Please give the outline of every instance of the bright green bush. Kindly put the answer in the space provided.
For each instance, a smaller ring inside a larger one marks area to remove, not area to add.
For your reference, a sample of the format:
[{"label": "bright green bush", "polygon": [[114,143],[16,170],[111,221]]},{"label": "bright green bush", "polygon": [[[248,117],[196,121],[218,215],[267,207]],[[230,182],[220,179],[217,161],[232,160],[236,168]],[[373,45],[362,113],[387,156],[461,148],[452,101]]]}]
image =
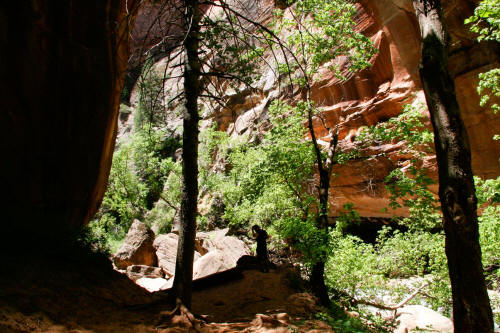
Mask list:
[{"label": "bright green bush", "polygon": [[378,255],[374,247],[370,244],[365,243],[357,237],[348,235],[344,236],[334,231],[333,243],[334,245],[330,252],[330,256],[327,265],[326,273],[327,283],[336,290],[340,290],[346,292],[350,295],[357,295],[361,292],[366,295],[374,295],[378,293],[383,277],[379,272],[377,267]]}]

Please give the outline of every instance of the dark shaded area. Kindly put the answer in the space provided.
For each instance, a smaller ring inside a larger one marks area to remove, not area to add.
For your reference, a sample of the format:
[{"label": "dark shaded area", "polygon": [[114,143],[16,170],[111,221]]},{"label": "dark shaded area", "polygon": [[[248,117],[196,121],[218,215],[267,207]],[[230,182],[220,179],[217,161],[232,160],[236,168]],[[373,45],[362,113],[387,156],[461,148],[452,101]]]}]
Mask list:
[{"label": "dark shaded area", "polygon": [[343,230],[344,233],[356,236],[363,240],[366,243],[375,244],[379,232],[384,226],[389,227],[394,230],[398,230],[402,232],[408,231],[408,227],[400,224],[396,220],[389,218],[378,218],[360,217],[360,220],[356,223],[351,223],[344,227]]},{"label": "dark shaded area", "polygon": [[124,84],[124,86],[122,92],[120,96],[120,103],[123,103],[129,106],[130,106],[130,101],[131,93],[136,83],[139,78],[143,68],[142,64],[139,65],[128,69],[125,75]]},{"label": "dark shaded area", "polygon": [[[14,235],[23,237],[23,246],[29,246],[40,237],[54,243],[68,225],[77,226],[85,224],[95,212],[103,196],[110,166],[116,130],[119,96],[128,55],[128,23],[134,21],[126,19],[125,0],[62,1],[3,1],[0,7],[0,98],[2,105],[0,116],[0,130],[3,138],[0,142],[0,153],[4,162],[1,182],[6,198],[2,203],[3,210],[2,229],[0,243],[8,249],[14,249],[19,241]],[[127,1],[132,8],[134,1]]]}]

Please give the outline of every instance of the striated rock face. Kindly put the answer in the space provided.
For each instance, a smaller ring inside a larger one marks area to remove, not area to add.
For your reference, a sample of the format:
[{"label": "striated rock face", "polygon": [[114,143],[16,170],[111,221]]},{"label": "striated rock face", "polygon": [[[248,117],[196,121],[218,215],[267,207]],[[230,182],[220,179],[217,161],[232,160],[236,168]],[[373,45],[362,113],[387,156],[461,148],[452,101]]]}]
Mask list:
[{"label": "striated rock face", "polygon": [[81,225],[87,222],[97,209],[104,194],[113,151],[119,100],[123,76],[127,65],[129,24],[133,22],[133,17],[127,17],[126,3],[132,8],[137,1],[96,0],[87,2],[42,0],[38,1],[6,1],[0,5],[0,98],[1,102],[0,123],[2,138],[0,142],[0,153],[4,162],[1,178],[2,189],[7,199],[3,202],[2,235],[9,239],[12,232],[19,232],[31,239],[49,238],[60,225]]},{"label": "striated rock face", "polygon": [[178,235],[172,233],[168,234],[162,234],[157,237],[154,241],[153,245],[156,251],[156,255],[158,259],[158,266],[163,269],[164,272],[167,277],[171,277],[174,275],[175,271],[176,255],[177,251]]},{"label": "striated rock face", "polygon": [[156,267],[144,265],[132,265],[127,267],[126,272],[127,275],[130,279],[135,281],[141,278],[150,278],[148,279],[162,278],[164,277],[164,273],[160,267]]},{"label": "striated rock face", "polygon": [[[314,100],[320,105],[325,106],[328,123],[341,125],[340,139],[350,142],[361,126],[370,126],[396,115],[401,111],[402,105],[416,101],[425,103],[418,74],[418,66],[420,58],[420,35],[413,11],[411,1],[401,0],[388,0],[368,1],[364,0],[359,2],[358,13],[358,28],[370,37],[379,50],[378,54],[372,59],[372,67],[353,77],[347,82],[341,83],[335,78],[324,72],[324,78],[315,87]],[[474,7],[470,2],[461,0],[443,2],[446,24],[451,35],[450,62],[450,70],[455,77],[457,95],[471,143],[473,168],[476,175],[489,178],[498,176],[500,172],[498,160],[500,156],[500,143],[491,139],[500,129],[500,119],[488,111],[479,107],[479,97],[476,92],[478,73],[487,69],[492,64],[498,65],[498,50],[497,46],[476,44],[474,37],[463,24],[463,20],[471,15]],[[362,161],[356,161],[334,170],[342,177],[332,179],[332,193],[330,201],[335,216],[345,202],[353,202],[362,216],[385,216],[379,210],[388,205],[383,184],[384,177],[396,167],[402,167],[408,163],[407,158],[398,155],[396,150],[401,143],[374,147],[372,157]],[[434,158],[430,156],[424,163],[428,167],[432,177],[437,179],[437,166]],[[325,135],[318,122],[317,133]],[[404,214],[404,210],[397,213]]]},{"label": "striated rock face", "polygon": [[[348,148],[352,147],[354,139],[363,127],[377,124],[399,114],[404,104],[422,105],[422,112],[427,113],[418,72],[420,57],[420,33],[410,0],[360,0],[357,4],[358,13],[356,18],[357,28],[370,38],[378,49],[378,53],[371,59],[372,67],[354,75],[347,73],[349,79],[341,83],[325,66],[319,73],[313,86],[312,97],[316,105],[323,108],[327,124],[331,126],[339,125],[341,145]],[[446,25],[451,34],[450,53],[450,70],[455,78],[457,95],[471,143],[473,171],[480,177],[492,178],[500,175],[500,142],[492,140],[493,135],[500,132],[500,118],[488,110],[479,107],[479,97],[476,91],[478,73],[499,65],[500,53],[497,45],[476,43],[475,38],[463,24],[464,19],[472,14],[474,6],[472,2],[464,0],[443,1]],[[383,180],[394,168],[402,168],[408,165],[410,157],[398,154],[404,142],[371,147],[368,157],[353,161],[343,166],[338,166],[333,170],[339,177],[335,176],[331,178],[330,215],[338,215],[345,203],[352,202],[361,216],[378,217],[389,217],[395,213],[403,215],[407,213],[404,209],[386,212],[380,212],[389,203]],[[225,97],[230,107],[217,109],[207,117],[206,124],[215,121],[221,129],[234,136],[246,134],[253,138],[266,129],[264,125],[267,118],[267,108],[272,100],[284,95],[278,90],[276,78],[271,71],[263,68],[262,79],[254,85],[255,91],[243,90],[236,94],[228,89]],[[424,166],[430,171],[430,176],[437,180],[437,166],[434,156],[428,156],[424,161]],[[320,140],[327,141],[328,136],[320,121],[315,121],[315,132]],[[264,22],[271,11],[261,7],[274,6],[271,2],[261,1],[258,13],[263,13],[259,20]],[[294,91],[294,98],[298,98],[298,92]]]}]

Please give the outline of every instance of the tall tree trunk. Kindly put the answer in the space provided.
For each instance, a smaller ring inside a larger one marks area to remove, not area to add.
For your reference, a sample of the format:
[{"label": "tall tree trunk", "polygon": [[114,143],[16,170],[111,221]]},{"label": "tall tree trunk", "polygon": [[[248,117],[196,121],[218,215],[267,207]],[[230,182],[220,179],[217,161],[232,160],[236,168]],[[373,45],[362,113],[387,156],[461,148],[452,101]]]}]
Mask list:
[{"label": "tall tree trunk", "polygon": [[190,309],[191,303],[194,250],[196,228],[198,185],[198,166],[197,162],[198,154],[198,99],[200,92],[200,62],[198,54],[199,50],[199,26],[200,16],[198,0],[185,0],[185,13],[183,19],[183,25],[187,35],[184,42],[185,55],[184,60],[184,90],[185,106],[183,118],[183,142],[182,161],[183,179],[181,201],[181,225],[177,253],[175,275],[173,289],[178,302]]},{"label": "tall tree trunk", "polygon": [[447,35],[441,19],[441,4],[439,0],[412,0],[419,23],[422,36],[422,56],[420,68],[420,74],[434,130],[436,151],[439,173],[439,194],[443,215],[443,220],[446,239],[446,250],[453,297],[453,318],[456,333],[465,332],[493,332],[493,320],[483,272],[479,242],[477,211],[477,202],[471,166],[471,156],[468,138],[461,116],[455,93],[455,85],[447,66]]}]

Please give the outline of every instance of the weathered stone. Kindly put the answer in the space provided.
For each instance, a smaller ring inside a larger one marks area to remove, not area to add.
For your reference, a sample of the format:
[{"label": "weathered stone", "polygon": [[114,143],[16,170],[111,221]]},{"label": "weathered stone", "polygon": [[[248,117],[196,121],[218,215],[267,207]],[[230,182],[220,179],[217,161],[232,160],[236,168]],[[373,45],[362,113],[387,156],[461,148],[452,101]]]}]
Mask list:
[{"label": "weathered stone", "polygon": [[224,261],[230,264],[229,268],[235,267],[237,262],[239,258],[245,255],[250,255],[250,250],[246,244],[241,240],[236,237],[232,236],[225,236],[216,244],[216,248],[222,252],[224,256]]},{"label": "weathered stone", "polygon": [[209,253],[213,251],[220,251],[223,256],[223,260],[226,264],[227,269],[235,267],[239,258],[245,255],[250,255],[250,250],[244,242],[236,237],[232,236],[226,236],[229,229],[225,228],[226,229],[217,230],[209,232],[198,232],[196,237],[201,247]]},{"label": "weathered stone", "polygon": [[117,268],[123,269],[131,265],[137,265],[156,266],[157,260],[154,248],[153,249],[154,233],[145,224],[135,219],[130,228],[122,245],[113,257],[113,261]]},{"label": "weathered stone", "polygon": [[[172,277],[175,272],[175,267],[177,252],[178,240],[179,236],[173,232],[168,234],[162,234],[158,235],[154,241],[153,246],[156,250],[156,254],[158,258],[158,265],[163,271],[167,277]],[[197,248],[194,254],[194,261],[201,257],[201,256]]]},{"label": "weathered stone", "polygon": [[193,279],[198,279],[215,273],[224,271],[232,267],[230,262],[227,262],[223,252],[218,250],[212,250],[200,258],[194,263],[193,270]]},{"label": "weathered stone", "polygon": [[394,332],[396,333],[419,332],[422,330],[429,330],[433,332],[453,332],[453,324],[451,320],[443,316],[437,312],[420,305],[409,305],[397,310],[398,319],[399,323]]},{"label": "weathered stone", "polygon": [[160,288],[160,290],[164,290],[172,288],[174,279],[174,277],[172,277],[166,281]]},{"label": "weathered stone", "polygon": [[161,287],[167,283],[167,280],[163,278],[150,278],[144,277],[135,281],[138,285],[148,290],[149,292],[153,292],[161,290]]},{"label": "weathered stone", "polygon": [[161,268],[143,265],[133,265],[127,267],[126,273],[129,278],[133,280],[136,280],[144,277],[149,278],[162,278],[164,277],[164,273]]},{"label": "weathered stone", "polygon": [[229,230],[229,228],[224,228],[226,229],[215,230],[208,232],[197,232],[196,237],[196,239],[200,240],[200,244],[207,250],[210,251],[211,249],[215,249],[217,248],[215,244],[219,242],[226,235]]},{"label": "weathered stone", "polygon": [[156,250],[156,254],[158,258],[158,266],[162,268],[168,278],[169,277],[173,276],[175,272],[175,265],[177,252],[178,234],[168,233],[170,234],[162,234],[156,237],[154,241],[153,246]]}]

